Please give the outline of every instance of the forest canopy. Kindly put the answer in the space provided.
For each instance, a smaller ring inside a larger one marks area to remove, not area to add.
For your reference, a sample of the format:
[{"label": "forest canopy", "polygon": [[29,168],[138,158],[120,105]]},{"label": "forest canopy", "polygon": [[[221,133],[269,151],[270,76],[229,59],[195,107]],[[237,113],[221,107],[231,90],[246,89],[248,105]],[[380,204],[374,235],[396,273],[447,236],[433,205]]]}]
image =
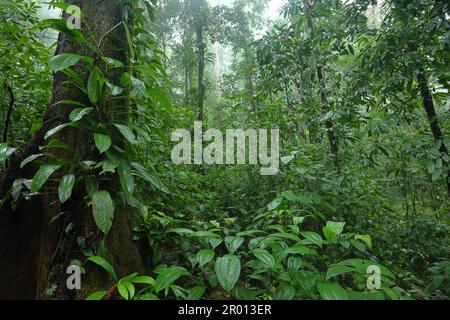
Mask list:
[{"label": "forest canopy", "polygon": [[53,0],[1,0],[0,6],[0,299],[160,300],[446,300],[450,298],[450,2],[440,0]]}]

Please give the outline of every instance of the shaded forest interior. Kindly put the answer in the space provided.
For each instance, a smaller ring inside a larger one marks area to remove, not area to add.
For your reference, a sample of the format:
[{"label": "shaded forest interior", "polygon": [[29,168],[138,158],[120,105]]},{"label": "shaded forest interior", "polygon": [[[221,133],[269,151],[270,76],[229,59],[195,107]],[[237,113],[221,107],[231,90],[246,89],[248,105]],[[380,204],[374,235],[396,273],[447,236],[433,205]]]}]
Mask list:
[{"label": "shaded forest interior", "polygon": [[[2,138],[0,145],[0,299],[31,299],[154,300],[158,299],[327,300],[434,300],[450,298],[450,67],[450,2],[438,0],[147,0],[62,1],[10,0],[0,2],[0,122]],[[236,139],[229,139],[230,129],[238,130]],[[247,145],[242,154],[234,143]]]}]

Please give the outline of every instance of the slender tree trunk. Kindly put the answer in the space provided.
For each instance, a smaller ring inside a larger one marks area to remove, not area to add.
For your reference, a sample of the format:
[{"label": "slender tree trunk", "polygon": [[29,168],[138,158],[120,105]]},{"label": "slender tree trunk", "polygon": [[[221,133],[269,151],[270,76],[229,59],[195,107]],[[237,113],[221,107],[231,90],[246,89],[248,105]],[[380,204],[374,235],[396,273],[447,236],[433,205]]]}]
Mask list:
[{"label": "slender tree trunk", "polygon": [[[327,132],[327,134],[332,154],[334,167],[338,171],[340,170],[339,157],[338,152],[339,154],[338,141],[334,129],[333,123],[328,119],[325,121],[325,125]],[[321,66],[318,66],[317,69],[318,78],[320,83],[321,88],[320,93],[322,104],[323,112],[326,113],[330,110],[328,100],[325,89],[325,85],[323,71]]]},{"label": "slender tree trunk", "polygon": [[205,88],[204,80],[205,60],[205,45],[203,37],[203,26],[201,22],[197,22],[196,31],[197,40],[198,56],[199,61],[198,62],[198,117],[198,121],[204,121],[204,110]]},{"label": "slender tree trunk", "polygon": [[443,164],[445,168],[447,168],[446,176],[446,180],[447,190],[450,197],[450,172],[449,163],[446,159],[445,155],[449,155],[448,151],[445,145],[443,140],[444,136],[438,121],[437,115],[434,104],[431,92],[430,91],[427,78],[423,70],[418,73],[417,77],[425,111],[428,119],[431,131],[435,140],[440,142],[440,151]]},{"label": "slender tree trunk", "polygon": [[7,90],[9,97],[9,103],[7,111],[5,116],[4,123],[3,131],[2,142],[7,142],[8,137],[8,133],[10,129],[11,118],[14,106],[15,100],[14,94],[13,90],[11,86],[5,82],[4,81],[4,86],[5,90]]},{"label": "slender tree trunk", "polygon": [[185,76],[184,83],[185,96],[184,98],[185,102],[185,106],[186,108],[189,104],[189,75],[188,68],[189,67],[185,66]]},{"label": "slender tree trunk", "polygon": [[[325,122],[325,127],[327,131],[327,134],[332,155],[333,164],[337,172],[341,171],[340,170],[339,155],[338,140],[334,129],[333,123],[328,118]],[[320,90],[320,96],[322,104],[322,109],[325,114],[330,111],[326,90],[326,86],[323,69],[321,65],[316,62],[316,69],[319,82]],[[311,32],[311,37],[314,38],[316,34],[316,32],[313,21],[311,15],[313,8],[314,10],[315,2],[314,0],[307,5],[309,13],[307,17],[308,24],[310,28]]]},{"label": "slender tree trunk", "polygon": [[253,64],[250,50],[248,45],[247,42],[244,46],[244,52],[246,68],[245,72],[246,74],[245,79],[248,95],[248,100],[253,111],[256,109],[255,92],[254,86],[252,64]]},{"label": "slender tree trunk", "polygon": [[194,83],[193,76],[193,68],[194,67],[190,66],[188,68],[188,90],[189,94],[188,95],[188,99],[189,103],[190,103],[194,104],[192,100],[193,100],[192,96],[191,95],[193,91],[193,81]]},{"label": "slender tree trunk", "polygon": [[163,49],[163,65],[165,70],[167,70],[167,51],[166,36],[164,32],[163,33],[162,45]]},{"label": "slender tree trunk", "polygon": [[222,97],[222,72],[221,68],[220,51],[220,46],[218,42],[215,42],[214,46],[215,52],[215,73],[216,83],[217,99],[217,103],[220,104]]},{"label": "slender tree trunk", "polygon": [[[101,244],[119,276],[124,276],[134,271],[143,273],[145,269],[142,252],[132,240],[132,230],[134,222],[133,211],[126,207],[117,206],[112,229],[106,239],[101,235],[93,220],[91,209],[86,206],[84,198],[85,191],[83,186],[78,185],[69,201],[61,205],[54,191],[57,187],[57,181],[50,181],[41,191],[42,195],[32,196],[30,200],[21,199],[16,206],[10,201],[2,205],[0,215],[0,299],[84,298],[88,294],[100,289],[108,289],[111,284],[104,272],[92,265],[86,265],[87,272],[82,279],[82,289],[78,291],[69,291],[66,286],[66,269],[74,258],[84,261],[83,250],[89,249],[96,250]],[[69,121],[69,115],[76,106],[62,105],[57,102],[65,100],[73,100],[89,105],[89,101],[84,93],[75,88],[69,88],[64,84],[69,80],[63,73],[59,72],[54,75],[52,100],[45,113],[43,125],[32,138],[20,156],[13,158],[0,187],[1,195],[4,199],[16,178],[32,178],[37,170],[36,164],[29,164],[22,170],[19,165],[24,158],[40,152],[39,147],[46,144],[44,136],[48,130]],[[106,32],[129,16],[128,6],[114,0],[96,1],[71,0],[66,2],[77,5],[82,9],[86,22],[92,29],[92,36],[98,41]],[[92,137],[74,128],[66,128],[53,137],[66,144],[68,149],[52,149],[52,156],[61,159],[70,159],[79,162],[87,159],[95,161],[96,154],[92,152]],[[122,61],[125,65],[129,65],[127,37],[123,29],[117,28],[107,36],[101,49],[106,56]],[[60,33],[56,54],[76,52],[87,55],[95,56],[89,48],[80,44]],[[111,118],[113,113],[126,115],[127,101],[126,97],[104,106]],[[116,82],[122,70],[117,69],[108,75],[110,81]],[[59,180],[69,170],[59,170],[51,179]],[[80,247],[78,239],[84,239],[86,247]],[[76,67],[81,76],[87,79],[81,68]],[[82,24],[82,31],[87,34],[86,25]],[[111,184],[110,189],[119,188]],[[57,289],[48,291],[49,288]]]}]

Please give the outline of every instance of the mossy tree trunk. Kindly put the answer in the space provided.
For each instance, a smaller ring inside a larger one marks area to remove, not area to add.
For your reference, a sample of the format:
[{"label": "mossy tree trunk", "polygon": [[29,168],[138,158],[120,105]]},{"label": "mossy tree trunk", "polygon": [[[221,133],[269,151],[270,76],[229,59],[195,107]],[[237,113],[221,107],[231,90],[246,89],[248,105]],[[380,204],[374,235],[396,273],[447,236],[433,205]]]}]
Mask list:
[{"label": "mossy tree trunk", "polygon": [[[0,216],[0,299],[84,298],[90,292],[100,289],[107,290],[112,283],[104,272],[93,265],[87,268],[87,274],[82,277],[82,291],[71,291],[66,288],[66,269],[73,259],[84,259],[83,250],[79,244],[81,237],[86,240],[85,248],[96,250],[101,246],[105,248],[110,260],[120,277],[135,272],[145,273],[143,252],[132,239],[132,230],[134,223],[134,211],[125,206],[116,208],[113,227],[105,239],[93,221],[91,209],[86,205],[84,186],[79,186],[74,191],[70,200],[63,205],[60,204],[56,190],[59,178],[70,172],[66,169],[57,172],[41,191],[41,195],[33,197],[29,200],[21,199],[17,206],[8,201],[3,204]],[[45,113],[42,127],[35,134],[21,154],[11,160],[8,170],[4,175],[0,191],[2,198],[6,196],[16,178],[32,178],[38,169],[36,165],[30,164],[21,170],[20,165],[22,160],[31,155],[40,153],[39,147],[47,143],[44,138],[47,131],[61,124],[69,122],[69,115],[76,106],[58,103],[64,100],[79,101],[89,106],[89,100],[83,92],[65,84],[69,79],[59,71],[54,77],[52,100]],[[82,32],[93,42],[98,43],[99,39],[115,26],[124,21],[130,25],[130,7],[116,0],[103,0],[93,1],[71,0],[66,2],[80,7],[83,13]],[[62,159],[69,159],[78,161],[93,160],[97,157],[93,145],[92,136],[76,128],[68,128],[51,137],[69,145],[68,149],[51,149],[52,156]],[[115,29],[104,38],[100,49],[105,56],[119,60],[129,66],[129,47],[123,26]],[[80,53],[100,60],[87,46],[78,43],[64,34],[60,34],[56,54],[67,53]],[[117,114],[126,117],[128,103],[125,97],[102,107],[110,118]],[[126,70],[116,69],[108,74],[109,82],[117,83],[119,75]],[[81,70],[76,68],[86,82],[86,77]],[[111,191],[119,186],[107,186]],[[55,220],[58,215],[62,216]]]}]

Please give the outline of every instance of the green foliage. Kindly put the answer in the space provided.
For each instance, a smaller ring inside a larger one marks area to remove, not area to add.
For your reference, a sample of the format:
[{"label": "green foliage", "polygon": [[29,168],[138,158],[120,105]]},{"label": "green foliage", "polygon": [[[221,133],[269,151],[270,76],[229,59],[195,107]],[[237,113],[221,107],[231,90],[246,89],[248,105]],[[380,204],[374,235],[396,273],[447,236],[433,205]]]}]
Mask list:
[{"label": "green foliage", "polygon": [[224,290],[228,292],[231,291],[239,279],[240,274],[241,270],[241,266],[240,261],[238,257],[232,254],[229,254],[218,258],[215,262],[215,269],[217,278],[220,284]]},{"label": "green foliage", "polygon": [[87,259],[87,260],[92,262],[98,265],[108,272],[110,276],[111,276],[113,280],[117,280],[117,276],[115,271],[109,262],[103,258],[99,256],[92,256]]},{"label": "green foliage", "polygon": [[[82,248],[87,260],[105,269],[111,280],[110,286],[87,296],[88,301],[117,298],[130,300],[185,299],[373,300],[422,299],[449,299],[449,200],[445,187],[449,182],[450,142],[449,89],[450,38],[448,17],[449,5],[438,1],[385,1],[373,15],[381,20],[376,29],[367,24],[370,1],[286,1],[279,20],[269,23],[264,17],[266,0],[234,1],[232,6],[211,6],[205,1],[129,1],[133,27],[122,21],[97,40],[79,30],[69,30],[63,19],[39,20],[35,2],[17,0],[0,4],[0,79],[6,93],[12,88],[15,100],[9,126],[7,116],[10,100],[6,94],[0,105],[7,141],[0,143],[0,166],[5,171],[14,157],[31,150],[20,162],[20,175],[14,178],[2,201],[14,210],[19,202],[47,194],[58,203],[61,214],[78,200],[91,209],[102,240],[113,230],[114,214],[133,214],[133,240],[145,242],[151,266],[146,275],[131,274],[119,279],[109,254],[103,243],[97,248]],[[170,135],[176,128],[190,128],[201,112],[205,128],[278,128],[281,132],[282,155],[279,175],[264,178],[255,166],[175,166],[171,161]],[[51,72],[64,79],[64,89],[78,91],[81,101],[52,101],[48,109],[58,110],[57,117],[43,120],[44,110],[51,98]],[[122,30],[129,61],[119,61],[102,53],[102,45],[109,33]],[[49,30],[61,32],[84,48],[83,52],[53,54],[55,47],[42,39]],[[67,135],[79,136],[87,155],[72,154],[67,159],[60,154],[74,149]],[[369,289],[368,283],[372,266],[380,270],[381,288]],[[45,145],[28,147],[27,143],[35,133],[45,138]],[[128,260],[126,249],[116,262]],[[51,5],[64,9],[68,5],[58,2]],[[70,222],[65,232],[73,230]]]},{"label": "green foliage", "polygon": [[61,202],[62,203],[66,202],[70,197],[72,193],[72,192],[75,182],[76,179],[74,175],[65,175],[62,179],[60,183],[58,188],[58,192],[59,198]]},{"label": "green foliage", "polygon": [[40,167],[40,168],[32,179],[31,188],[30,187],[31,192],[38,192],[54,172],[60,168],[60,166],[58,165],[44,165]]},{"label": "green foliage", "polygon": [[48,64],[53,49],[44,41],[45,36],[38,28],[40,21],[38,16],[39,4],[35,1],[15,0],[0,3],[0,79],[1,87],[0,111],[0,120],[2,124],[2,130],[7,115],[6,110],[10,102],[7,86],[10,87],[14,97],[13,111],[11,115],[8,136],[8,141],[11,146],[22,148],[27,140],[41,125],[42,114],[51,95],[51,70]]},{"label": "green foliage", "polygon": [[81,60],[82,56],[78,54],[61,54],[51,58],[49,62],[50,66],[53,71],[60,71],[75,65]]},{"label": "green foliage", "polygon": [[95,222],[100,230],[105,234],[107,234],[112,226],[112,222],[114,215],[114,204],[108,191],[98,191],[93,194],[92,199],[92,210]]}]

